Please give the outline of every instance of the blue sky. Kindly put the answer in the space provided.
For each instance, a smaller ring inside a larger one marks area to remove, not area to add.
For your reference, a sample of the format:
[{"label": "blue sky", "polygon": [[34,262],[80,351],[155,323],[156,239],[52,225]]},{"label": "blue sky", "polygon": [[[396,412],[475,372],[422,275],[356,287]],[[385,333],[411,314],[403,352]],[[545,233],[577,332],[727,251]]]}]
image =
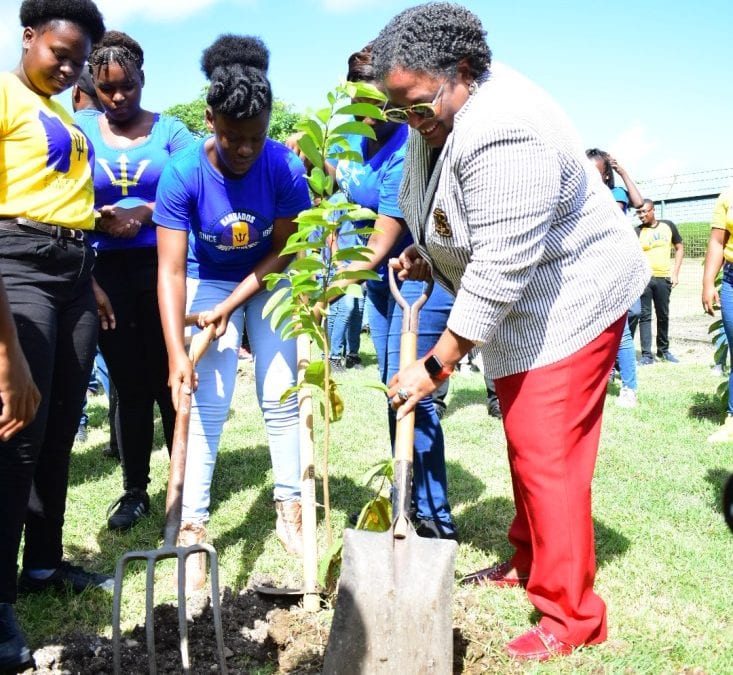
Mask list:
[{"label": "blue sky", "polygon": [[[703,0],[681,3],[652,0],[601,2],[594,0],[527,1],[469,0],[463,3],[481,17],[495,59],[511,65],[545,88],[563,107],[576,124],[585,145],[610,149],[636,179],[733,166],[733,84],[729,73],[733,59],[733,2],[729,0]],[[374,37],[394,13],[416,2],[403,0],[99,0],[108,28],[123,29],[139,41],[145,50],[146,85],[142,104],[153,111],[195,98],[205,81],[198,65],[201,53],[221,32],[259,35],[271,50],[270,78],[276,96],[302,110],[323,105],[325,93],[344,76],[347,56]],[[13,69],[20,53],[19,1],[0,0],[0,69]]]}]

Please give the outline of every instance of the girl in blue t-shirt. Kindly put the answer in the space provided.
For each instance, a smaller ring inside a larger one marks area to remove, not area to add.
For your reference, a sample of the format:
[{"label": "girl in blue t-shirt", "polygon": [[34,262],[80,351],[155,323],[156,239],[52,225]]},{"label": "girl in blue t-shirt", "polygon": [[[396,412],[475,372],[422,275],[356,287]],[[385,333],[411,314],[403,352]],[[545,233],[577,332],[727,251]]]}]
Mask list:
[{"label": "girl in blue t-shirt", "polygon": [[159,408],[166,445],[171,450],[175,416],[168,386],[167,356],[157,301],[157,269],[156,232],[152,219],[157,183],[169,159],[195,142],[191,134],[179,119],[142,109],[141,97],[144,80],[142,48],[133,38],[119,31],[108,31],[94,48],[89,59],[92,77],[103,111],[85,110],[76,112],[76,121],[94,146],[94,185],[95,207],[100,215],[96,231],[89,236],[97,254],[94,272],[96,281],[108,295],[116,316],[115,330],[100,331],[99,346],[117,392],[117,429],[123,474],[124,493],[111,508],[107,524],[112,530],[125,530],[134,526],[149,510],[148,484],[154,433],[155,405]]},{"label": "girl in blue t-shirt", "polygon": [[[303,165],[289,149],[267,138],[273,96],[266,75],[269,53],[258,38],[228,35],[220,37],[203,54],[202,67],[210,82],[205,120],[213,135],[173,160],[165,168],[158,187],[154,219],[158,227],[159,274],[158,295],[168,354],[172,400],[177,403],[180,388],[195,385],[194,374],[184,344],[184,313],[200,312],[199,327],[215,324],[217,339],[197,365],[198,386],[192,404],[180,540],[187,545],[204,539],[209,513],[210,488],[222,427],[228,415],[236,377],[238,350],[245,321],[254,360],[257,395],[267,430],[275,480],[276,532],[288,552],[302,553],[297,397],[293,394],[282,404],[280,397],[296,380],[295,340],[284,341],[261,312],[271,293],[265,290],[264,275],[284,270],[291,258],[279,256],[289,236],[296,230],[295,216],[311,205]],[[193,588],[205,582],[204,556],[192,556],[186,582]]]}]

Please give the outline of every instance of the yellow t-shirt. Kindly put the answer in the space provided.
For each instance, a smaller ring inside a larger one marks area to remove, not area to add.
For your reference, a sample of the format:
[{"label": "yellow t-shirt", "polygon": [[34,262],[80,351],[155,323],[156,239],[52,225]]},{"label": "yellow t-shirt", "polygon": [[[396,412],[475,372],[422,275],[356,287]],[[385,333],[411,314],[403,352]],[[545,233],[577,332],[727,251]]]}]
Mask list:
[{"label": "yellow t-shirt", "polygon": [[25,86],[16,75],[6,72],[0,74],[0,217],[24,217],[38,221],[71,228],[94,229],[93,205],[94,201],[93,183],[89,155],[93,154],[86,136],[73,124],[73,119],[60,104],[48,98],[37,95]]},{"label": "yellow t-shirt", "polygon": [[669,221],[657,220],[655,227],[643,226],[638,226],[639,239],[652,271],[652,276],[666,278],[670,276],[671,268],[671,250],[677,243],[681,243],[682,239],[675,225]]},{"label": "yellow t-shirt", "polygon": [[733,185],[720,194],[715,204],[711,224],[711,229],[722,229],[727,231],[729,236],[725,245],[723,254],[726,261],[733,263],[733,235],[733,217]]}]

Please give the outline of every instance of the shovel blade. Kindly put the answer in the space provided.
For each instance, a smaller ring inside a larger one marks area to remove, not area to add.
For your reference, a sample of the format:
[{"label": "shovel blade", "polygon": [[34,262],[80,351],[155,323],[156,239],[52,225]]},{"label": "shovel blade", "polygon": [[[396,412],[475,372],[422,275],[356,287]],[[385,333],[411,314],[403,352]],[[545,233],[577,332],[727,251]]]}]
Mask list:
[{"label": "shovel blade", "polygon": [[395,539],[391,530],[382,533],[345,529],[338,597],[324,660],[324,674],[351,673],[385,674],[404,673],[451,674],[453,665],[452,600],[456,541],[421,538],[410,527],[406,539]]}]

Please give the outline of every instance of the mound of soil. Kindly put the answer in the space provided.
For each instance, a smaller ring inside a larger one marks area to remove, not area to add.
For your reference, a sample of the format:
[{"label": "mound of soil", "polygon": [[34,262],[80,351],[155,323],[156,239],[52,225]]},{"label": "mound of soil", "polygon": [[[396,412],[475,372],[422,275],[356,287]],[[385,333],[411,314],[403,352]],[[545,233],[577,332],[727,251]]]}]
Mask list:
[{"label": "mound of soil", "polygon": [[[251,673],[268,664],[283,673],[315,673],[320,672],[331,613],[310,614],[298,606],[299,597],[281,598],[260,595],[250,588],[236,594],[226,587],[222,595],[221,609],[226,659],[229,672],[233,675]],[[49,643],[34,652],[35,668],[25,672],[41,675],[104,675],[112,673],[113,651],[110,638],[73,632]],[[192,596],[187,603],[189,647],[192,674],[207,675],[218,672],[218,656],[210,601],[208,597]],[[166,603],[155,607],[154,614],[157,672],[161,675],[181,673],[177,608]],[[122,672],[126,675],[144,675],[149,672],[145,627],[137,625],[129,636],[123,636],[121,648]]]}]

